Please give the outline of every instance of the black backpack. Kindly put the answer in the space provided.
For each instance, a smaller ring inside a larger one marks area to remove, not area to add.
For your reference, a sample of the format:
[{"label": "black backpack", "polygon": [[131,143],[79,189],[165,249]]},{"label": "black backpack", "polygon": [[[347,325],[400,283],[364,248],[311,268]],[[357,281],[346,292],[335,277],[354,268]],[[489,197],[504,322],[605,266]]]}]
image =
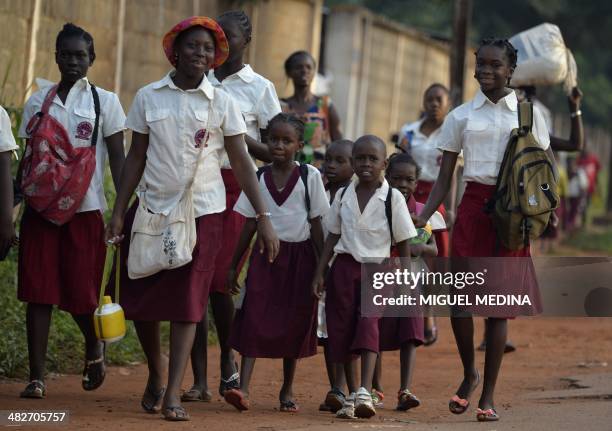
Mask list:
[{"label": "black backpack", "polygon": [[[385,212],[389,228],[389,231],[391,236],[391,240],[393,241],[392,218],[392,188],[389,184],[388,192],[384,202],[385,208]],[[345,194],[349,186],[345,186],[342,190],[340,197],[340,205]]]}]

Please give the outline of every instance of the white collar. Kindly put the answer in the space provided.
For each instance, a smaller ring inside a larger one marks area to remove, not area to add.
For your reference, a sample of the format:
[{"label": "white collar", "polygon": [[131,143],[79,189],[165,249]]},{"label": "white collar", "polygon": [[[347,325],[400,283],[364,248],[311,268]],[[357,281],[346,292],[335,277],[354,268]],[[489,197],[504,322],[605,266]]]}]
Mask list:
[{"label": "white collar", "polygon": [[[172,79],[175,72],[174,69],[169,72],[160,80],[154,83],[153,86],[154,89],[160,89],[166,86],[174,90],[180,90],[176,85]],[[201,90],[211,101],[214,97],[214,88],[210,82],[205,74],[202,79],[199,85],[195,90]]]},{"label": "white collar", "polygon": [[[481,108],[485,103],[489,103],[495,106],[492,101],[485,96],[481,89],[478,89],[474,98],[472,102],[472,106],[474,110]],[[501,102],[505,103],[509,110],[516,111],[518,102],[515,91],[511,90],[508,94],[498,101],[499,104]]]}]

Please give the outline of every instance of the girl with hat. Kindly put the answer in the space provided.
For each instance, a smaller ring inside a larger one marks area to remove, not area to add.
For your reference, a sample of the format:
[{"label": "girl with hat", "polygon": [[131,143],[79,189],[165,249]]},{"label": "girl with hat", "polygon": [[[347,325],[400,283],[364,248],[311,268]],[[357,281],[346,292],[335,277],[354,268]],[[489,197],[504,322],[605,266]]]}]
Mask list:
[{"label": "girl with hat", "polygon": [[[239,108],[225,92],[216,90],[205,77],[208,71],[221,65],[228,57],[228,43],[220,26],[211,18],[194,16],[175,25],[163,38],[163,47],[167,58],[175,68],[163,78],[140,89],[129,112],[126,127],[133,131],[132,143],[122,175],[114,211],[106,233],[107,240],[116,243],[123,239],[123,263],[120,269],[124,288],[121,303],[128,318],[134,320],[138,336],[148,361],[149,376],[141,403],[144,410],[151,413],[162,412],[165,419],[175,421],[189,420],[189,416],[180,403],[179,391],[193,342],[197,324],[206,311],[209,287],[214,273],[215,260],[222,238],[222,215],[226,205],[225,190],[220,170],[220,156],[226,151],[240,186],[257,212],[258,252],[266,250],[268,259],[272,262],[278,253],[279,244],[257,186],[257,180],[244,144],[245,123]],[[134,280],[128,278],[126,262],[131,230],[138,203],[128,208],[130,197],[138,185],[137,197],[145,202],[147,211],[156,214],[168,214],[178,203],[184,193],[191,186],[197,230],[197,239],[191,262],[183,266]],[[164,388],[162,380],[163,366],[161,354],[159,324],[162,319],[171,321],[168,385]]]}]

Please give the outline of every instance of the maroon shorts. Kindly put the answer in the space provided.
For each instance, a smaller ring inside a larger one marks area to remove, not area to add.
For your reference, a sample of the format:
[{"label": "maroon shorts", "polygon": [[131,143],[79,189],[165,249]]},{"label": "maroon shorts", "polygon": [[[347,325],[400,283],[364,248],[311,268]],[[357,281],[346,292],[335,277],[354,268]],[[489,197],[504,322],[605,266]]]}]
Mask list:
[{"label": "maroon shorts", "polygon": [[18,300],[31,303],[56,305],[62,310],[75,314],[92,314],[97,306],[99,291],[102,279],[106,248],[104,242],[104,225],[101,211],[91,211],[76,213],[70,221],[60,227],[50,222],[31,209],[27,207],[21,221],[19,251],[18,280]]}]

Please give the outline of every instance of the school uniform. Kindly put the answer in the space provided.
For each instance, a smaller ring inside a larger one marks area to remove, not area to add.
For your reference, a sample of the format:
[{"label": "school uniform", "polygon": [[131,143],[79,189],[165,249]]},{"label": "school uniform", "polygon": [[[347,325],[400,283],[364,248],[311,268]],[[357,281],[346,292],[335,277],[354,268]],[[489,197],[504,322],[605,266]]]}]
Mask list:
[{"label": "school uniform", "polygon": [[[325,297],[326,295],[324,291],[318,301],[317,310],[317,336],[319,345],[323,345],[325,341],[328,337],[326,320],[325,313]],[[329,182],[325,186],[326,198],[330,204],[332,203],[331,198],[331,194],[329,188]],[[324,224],[322,224],[322,227],[325,241],[327,239],[328,233],[326,229]]]},{"label": "school uniform", "polygon": [[[200,322],[205,311],[219,245],[222,241],[222,215],[226,205],[225,189],[219,163],[224,152],[224,137],[245,134],[246,127],[239,108],[227,94],[214,88],[205,76],[197,88],[184,91],[175,85],[170,72],[162,79],[139,89],[127,117],[126,127],[135,132],[148,135],[149,141],[143,175],[137,190],[138,199],[144,198],[148,210],[154,213],[168,214],[177,204],[192,181],[193,202],[196,219],[197,239],[192,262],[176,269],[162,271],[145,278],[133,280],[128,277],[126,263],[128,256],[130,233],[138,202],[134,203],[126,215],[123,231],[121,277],[122,286],[121,303],[129,320]],[[199,161],[193,181],[198,157]]]},{"label": "school uniform", "polygon": [[[512,91],[496,103],[491,102],[479,89],[474,99],[458,107],[448,114],[441,128],[440,134],[436,136],[435,143],[440,150],[458,153],[463,151],[464,163],[463,179],[468,184],[459,207],[453,233],[451,253],[452,257],[530,257],[529,247],[514,251],[507,249],[496,240],[496,234],[490,216],[484,212],[484,207],[494,192],[496,181],[506,146],[512,130],[518,127],[517,101],[516,94]],[[548,132],[543,116],[534,105],[533,127],[532,132],[540,147],[545,150],[549,147],[550,141]],[[539,300],[539,293],[534,274],[521,274],[525,287],[525,292]],[[542,308],[538,300],[534,305],[526,314],[539,312]]]},{"label": "school uniform", "polygon": [[[104,193],[104,175],[108,150],[103,139],[124,130],[125,116],[117,95],[96,86],[100,102],[99,131],[96,144],[96,167],[84,198],[74,218],[60,227],[46,220],[31,208],[26,207],[21,223],[20,232],[18,282],[18,298],[26,302],[57,305],[60,309],[76,314],[92,313],[97,306],[98,296],[103,270],[105,255],[103,212],[108,208]],[[70,90],[64,104],[56,94],[49,108],[49,113],[65,127],[73,147],[90,147],[96,117],[90,83],[85,76],[76,82]],[[26,128],[31,118],[40,110],[50,87],[45,87],[34,93],[26,102],[18,137],[29,139]]]},{"label": "school uniform", "polygon": [[[260,129],[266,129],[269,121],[281,111],[279,101],[273,83],[257,73],[247,64],[242,69],[219,82],[215,75],[213,70],[209,71],[208,78],[212,85],[227,92],[238,106],[245,120],[248,136],[257,141],[261,141]],[[211,292],[225,292],[226,277],[245,221],[245,217],[234,211],[233,208],[239,197],[241,190],[230,165],[227,154],[224,150],[221,160],[221,173],[226,191],[226,209],[223,215],[223,242],[215,263],[216,269],[210,289]],[[252,169],[256,169],[255,163]],[[238,269],[242,267],[242,261]]]},{"label": "school uniform", "polygon": [[[427,200],[435,182],[439,175],[440,166],[442,155],[441,151],[434,145],[435,139],[440,132],[440,128],[436,129],[428,136],[424,135],[420,130],[423,120],[421,120],[404,125],[400,131],[400,136],[408,141],[409,152],[421,168],[421,172],[414,195],[416,202],[425,203]],[[438,249],[437,257],[448,257],[450,253],[450,241],[448,231],[444,231],[436,232],[435,237]],[[438,212],[444,216],[446,215],[446,210],[443,203],[438,208]]]},{"label": "school uniform", "polygon": [[361,282],[361,264],[367,262],[380,263],[390,256],[392,241],[401,242],[418,235],[409,215],[405,200],[398,190],[393,189],[391,207],[393,222],[393,233],[389,232],[389,226],[385,211],[385,202],[389,188],[387,181],[383,180],[382,185],[375,192],[361,213],[355,189],[356,182],[349,183],[343,197],[341,191],[337,192],[330,210],[325,218],[326,229],[331,233],[340,236],[334,250],[337,255],[325,282],[326,290],[326,315],[328,338],[328,356],[332,362],[347,362],[353,354],[365,350],[379,352],[379,338],[378,317],[362,317],[360,312]]},{"label": "school uniform", "polygon": [[[269,263],[266,254],[252,253],[247,276],[245,297],[241,308],[237,311],[232,327],[229,344],[243,356],[273,358],[302,358],[316,354],[316,311],[317,303],[311,289],[311,276],[315,270],[317,261],[310,235],[310,219],[323,216],[329,208],[320,174],[316,168],[308,165],[308,191],[310,199],[310,213],[306,209],[304,185],[296,162],[296,167],[282,190],[278,190],[273,182],[271,169],[266,169],[260,177],[259,186],[265,203],[271,214],[270,221],[280,241],[280,251],[273,263]],[[247,218],[255,218],[256,212],[242,192],[234,209]]]},{"label": "school uniform", "polygon": [[[413,316],[411,317],[382,317],[379,321],[379,340],[380,351],[392,351],[400,349],[405,343],[410,342],[419,347],[424,341],[424,320],[422,316]],[[433,233],[441,232],[446,230],[446,226],[443,218],[441,214],[437,212],[427,221],[432,227]],[[406,202],[410,214],[414,214],[419,215],[424,207],[424,204],[417,202],[413,194]],[[414,265],[411,270],[416,273],[422,269],[428,271],[427,265],[422,257],[412,259]],[[391,253],[392,256],[399,256],[395,247],[394,247]]]}]

